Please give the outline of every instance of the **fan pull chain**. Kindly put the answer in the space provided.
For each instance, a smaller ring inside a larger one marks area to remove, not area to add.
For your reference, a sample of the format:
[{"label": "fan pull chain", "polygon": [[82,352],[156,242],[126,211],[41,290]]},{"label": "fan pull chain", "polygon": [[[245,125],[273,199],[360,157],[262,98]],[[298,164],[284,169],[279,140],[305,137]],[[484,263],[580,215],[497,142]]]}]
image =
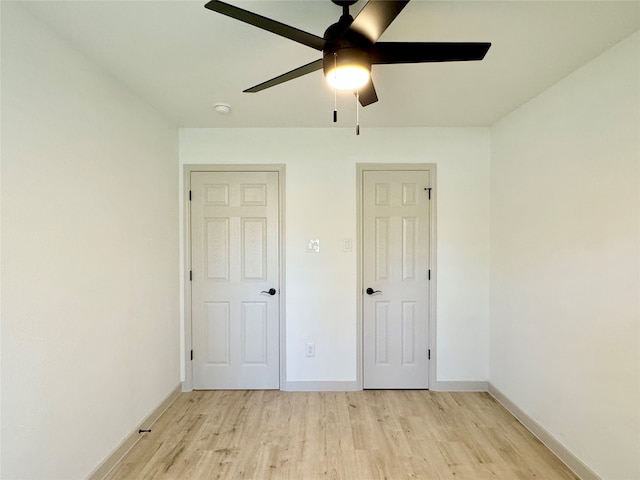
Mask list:
[{"label": "fan pull chain", "polygon": [[359,90],[356,90],[356,96],[355,94],[356,100],[356,135],[359,135],[360,133],[359,113],[359,104],[360,106],[359,99]]},{"label": "fan pull chain", "polygon": [[[337,124],[337,88],[334,87],[334,101],[333,122]],[[334,76],[337,69],[337,52],[334,52]]]}]

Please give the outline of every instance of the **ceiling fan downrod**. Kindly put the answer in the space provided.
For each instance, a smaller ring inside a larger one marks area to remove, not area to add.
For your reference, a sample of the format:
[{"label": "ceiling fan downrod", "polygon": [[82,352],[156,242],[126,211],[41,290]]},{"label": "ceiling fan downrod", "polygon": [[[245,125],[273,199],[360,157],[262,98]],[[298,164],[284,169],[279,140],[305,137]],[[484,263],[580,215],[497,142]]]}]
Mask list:
[{"label": "ceiling fan downrod", "polygon": [[343,12],[343,16],[349,16],[349,8],[350,6],[355,4],[359,0],[331,0],[333,3],[341,7],[342,7]]}]

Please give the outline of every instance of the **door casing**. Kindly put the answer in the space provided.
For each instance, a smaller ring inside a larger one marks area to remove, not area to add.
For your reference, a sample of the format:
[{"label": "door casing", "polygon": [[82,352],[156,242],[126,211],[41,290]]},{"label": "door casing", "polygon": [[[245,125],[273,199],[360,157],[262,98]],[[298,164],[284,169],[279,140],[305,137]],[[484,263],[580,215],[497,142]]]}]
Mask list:
[{"label": "door casing", "polygon": [[429,207],[430,211],[430,241],[429,245],[431,262],[430,267],[431,275],[429,285],[429,315],[428,324],[430,358],[429,363],[429,389],[433,388],[437,381],[436,377],[437,367],[436,304],[437,265],[436,248],[436,202],[437,194],[436,164],[404,164],[360,163],[356,165],[357,221],[357,244],[358,248],[357,263],[357,310],[356,336],[357,342],[356,350],[357,383],[359,389],[363,389],[364,368],[363,353],[364,320],[363,313],[364,284],[363,273],[364,260],[363,237],[363,210],[364,206],[363,191],[363,171],[428,171],[430,175],[431,186]]},{"label": "door casing", "polygon": [[191,391],[193,387],[193,372],[191,360],[191,352],[193,348],[192,335],[192,317],[191,306],[192,296],[190,276],[191,266],[191,239],[190,196],[190,181],[192,172],[278,172],[279,184],[279,230],[278,234],[279,240],[279,276],[280,280],[278,300],[279,304],[279,388],[282,389],[286,380],[286,331],[285,308],[286,303],[285,278],[285,191],[285,164],[243,164],[239,165],[219,164],[190,164],[184,166],[183,174],[184,256],[185,260],[183,273],[184,283],[184,346],[185,380],[182,391]]}]

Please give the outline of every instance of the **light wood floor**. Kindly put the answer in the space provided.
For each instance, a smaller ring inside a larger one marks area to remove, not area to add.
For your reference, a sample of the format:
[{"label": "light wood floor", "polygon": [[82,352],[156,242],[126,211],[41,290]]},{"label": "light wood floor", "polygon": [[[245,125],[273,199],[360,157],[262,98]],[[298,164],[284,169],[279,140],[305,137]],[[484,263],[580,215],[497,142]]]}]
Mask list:
[{"label": "light wood floor", "polygon": [[556,457],[487,393],[438,393],[426,391],[375,391],[307,393],[272,391],[198,391],[182,394],[107,477],[111,479],[292,479],[296,480],[323,479],[371,480],[376,479],[455,479],[460,480],[511,479],[578,479]]}]

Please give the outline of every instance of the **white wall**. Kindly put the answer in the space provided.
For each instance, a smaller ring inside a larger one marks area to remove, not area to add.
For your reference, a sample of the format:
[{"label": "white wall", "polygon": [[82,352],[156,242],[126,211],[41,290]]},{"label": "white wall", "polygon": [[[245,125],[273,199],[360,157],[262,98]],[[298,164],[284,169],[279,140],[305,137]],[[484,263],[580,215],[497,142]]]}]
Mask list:
[{"label": "white wall", "polygon": [[640,372],[639,251],[640,67],[640,39],[637,33],[496,124],[491,130],[491,315],[490,382],[553,435],[598,475],[610,480],[640,479]]},{"label": "white wall", "polygon": [[148,413],[180,383],[179,350],[178,174],[177,129],[22,10],[10,2],[2,2],[2,357],[2,479],[84,479]]},{"label": "white wall", "polygon": [[[181,129],[180,134],[180,160],[182,164],[247,164],[263,163],[286,164],[286,281],[287,381],[356,381],[356,304],[357,252],[342,252],[342,239],[356,239],[356,163],[437,163],[437,279],[438,380],[486,381],[488,377],[488,151],[488,129],[376,129],[363,126],[359,137],[350,129]],[[305,254],[305,240],[309,238],[320,238],[321,250],[319,254]],[[317,356],[310,358],[304,356],[305,342],[315,342]]]}]

